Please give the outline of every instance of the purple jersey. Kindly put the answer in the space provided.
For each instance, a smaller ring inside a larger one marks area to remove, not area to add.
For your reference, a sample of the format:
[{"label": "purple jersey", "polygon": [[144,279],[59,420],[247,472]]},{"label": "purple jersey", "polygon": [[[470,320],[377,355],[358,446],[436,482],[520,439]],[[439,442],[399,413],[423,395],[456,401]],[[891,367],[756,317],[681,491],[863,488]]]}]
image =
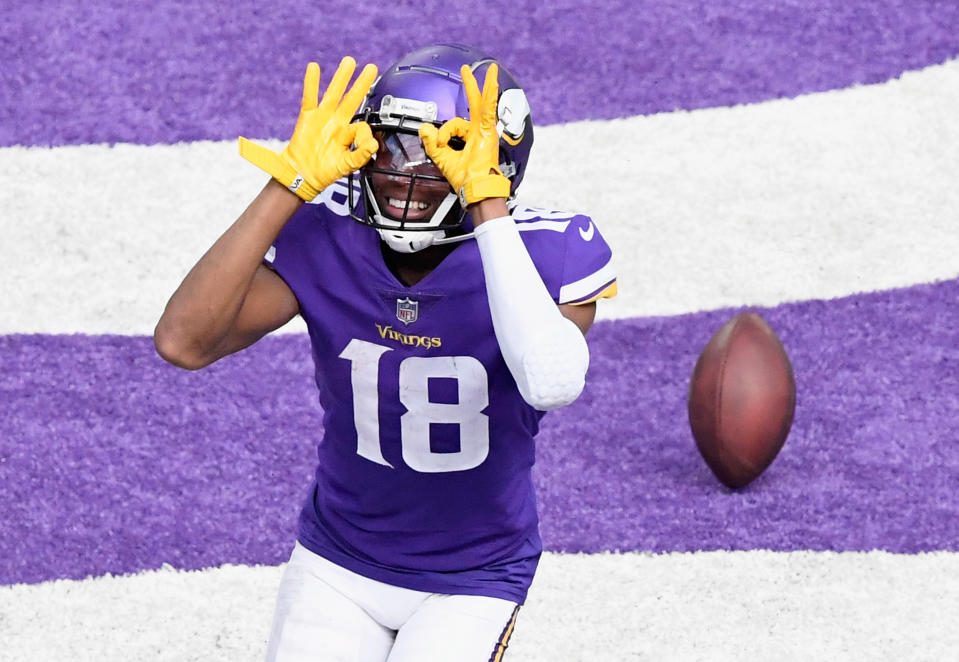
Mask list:
[{"label": "purple jersey", "polygon": [[[495,340],[478,247],[472,239],[460,243],[428,276],[410,288],[399,282],[383,261],[378,232],[349,218],[340,183],[324,192],[321,204],[305,205],[286,225],[266,258],[296,295],[311,338],[324,426],[315,481],[300,517],[299,541],[310,550],[361,575],[395,585],[426,592],[485,595],[523,602],[542,549],[531,472],[534,461],[534,439],[541,414],[523,401]],[[559,302],[586,302],[616,291],[610,251],[589,217],[519,208],[513,210],[524,242],[552,297]]]}]

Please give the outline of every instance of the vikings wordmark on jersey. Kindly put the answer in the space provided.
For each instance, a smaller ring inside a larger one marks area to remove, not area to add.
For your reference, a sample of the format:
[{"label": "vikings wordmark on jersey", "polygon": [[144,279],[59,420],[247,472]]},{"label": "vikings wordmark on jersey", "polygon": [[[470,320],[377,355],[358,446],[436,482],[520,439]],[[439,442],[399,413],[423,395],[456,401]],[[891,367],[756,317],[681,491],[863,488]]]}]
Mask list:
[{"label": "vikings wordmark on jersey", "polygon": [[442,346],[442,339],[439,337],[429,337],[403,333],[395,329],[390,325],[383,325],[376,323],[375,325],[381,338],[387,339],[407,345],[411,345],[428,348],[433,347],[437,348]]}]

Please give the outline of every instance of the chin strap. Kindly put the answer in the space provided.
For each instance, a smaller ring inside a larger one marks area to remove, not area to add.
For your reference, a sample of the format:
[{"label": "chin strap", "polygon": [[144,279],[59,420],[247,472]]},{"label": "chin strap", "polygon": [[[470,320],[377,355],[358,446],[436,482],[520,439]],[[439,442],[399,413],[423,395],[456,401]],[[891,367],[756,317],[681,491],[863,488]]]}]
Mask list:
[{"label": "chin strap", "polygon": [[441,242],[445,237],[445,231],[404,231],[379,228],[377,230],[381,238],[392,251],[403,253],[414,253]]},{"label": "chin strap", "polygon": [[549,294],[521,238],[515,223],[510,215],[480,223],[473,233],[480,251],[494,331],[502,354],[524,400],[538,410],[556,409],[574,401],[582,391],[589,362],[589,352],[584,336],[576,324],[563,316]]}]

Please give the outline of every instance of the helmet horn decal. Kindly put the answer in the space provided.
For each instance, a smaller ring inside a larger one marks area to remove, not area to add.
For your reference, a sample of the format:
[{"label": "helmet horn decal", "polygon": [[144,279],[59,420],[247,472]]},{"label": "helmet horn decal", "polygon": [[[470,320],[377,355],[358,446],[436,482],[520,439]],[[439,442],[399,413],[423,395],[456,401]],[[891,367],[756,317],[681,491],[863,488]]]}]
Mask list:
[{"label": "helmet horn decal", "polygon": [[502,139],[512,146],[519,145],[524,136],[527,121],[530,116],[530,109],[527,98],[523,90],[518,88],[503,90],[500,96],[497,113],[498,118],[497,130]]}]

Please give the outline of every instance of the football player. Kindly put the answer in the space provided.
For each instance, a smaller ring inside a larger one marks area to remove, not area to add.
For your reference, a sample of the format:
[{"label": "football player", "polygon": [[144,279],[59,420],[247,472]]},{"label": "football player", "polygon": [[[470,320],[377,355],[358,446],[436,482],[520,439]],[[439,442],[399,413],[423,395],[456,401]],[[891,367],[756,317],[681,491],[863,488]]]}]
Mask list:
[{"label": "football player", "polygon": [[304,660],[484,662],[501,659],[542,552],[533,487],[534,439],[543,412],[570,404],[581,393],[589,359],[584,335],[594,320],[596,300],[616,294],[610,249],[589,217],[520,206],[514,197],[525,173],[534,133],[525,94],[513,77],[492,58],[463,45],[425,47],[402,58],[377,79],[375,66],[367,65],[350,86],[356,62],[345,57],[318,103],[320,69],[314,62],[307,67],[300,116],[288,145],[280,154],[240,138],[240,154],[272,176],[265,188],[192,269],[169,302],[154,334],[157,351],[171,363],[196,370],[245,347],[300,314],[311,338],[324,426],[315,478],[300,516],[298,539],[281,581],[267,659]]}]

